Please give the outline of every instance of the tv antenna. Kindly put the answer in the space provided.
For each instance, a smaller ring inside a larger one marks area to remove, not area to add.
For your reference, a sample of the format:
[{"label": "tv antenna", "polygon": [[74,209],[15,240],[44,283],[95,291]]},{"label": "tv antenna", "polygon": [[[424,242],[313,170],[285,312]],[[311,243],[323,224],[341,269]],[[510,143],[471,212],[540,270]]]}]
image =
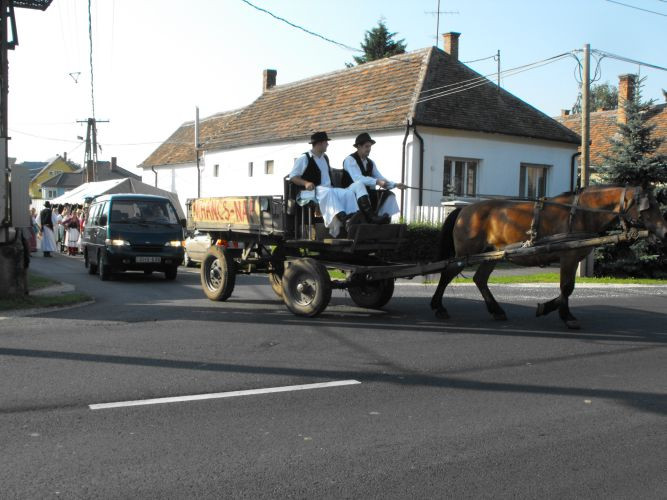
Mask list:
[{"label": "tv antenna", "polygon": [[459,11],[441,11],[440,8],[441,1],[438,0],[437,5],[437,11],[425,11],[425,15],[426,14],[436,15],[436,36],[435,34],[436,46],[437,47],[439,42],[440,36],[439,23],[441,14],[454,15],[459,14]]}]

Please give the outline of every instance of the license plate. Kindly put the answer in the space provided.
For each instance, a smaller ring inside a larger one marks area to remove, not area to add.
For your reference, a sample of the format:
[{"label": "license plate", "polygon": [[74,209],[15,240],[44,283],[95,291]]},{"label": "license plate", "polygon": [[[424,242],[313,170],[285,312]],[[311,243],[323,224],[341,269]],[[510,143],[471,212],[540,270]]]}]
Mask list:
[{"label": "license plate", "polygon": [[139,256],[134,259],[138,263],[159,263],[161,262],[161,258],[159,257]]}]

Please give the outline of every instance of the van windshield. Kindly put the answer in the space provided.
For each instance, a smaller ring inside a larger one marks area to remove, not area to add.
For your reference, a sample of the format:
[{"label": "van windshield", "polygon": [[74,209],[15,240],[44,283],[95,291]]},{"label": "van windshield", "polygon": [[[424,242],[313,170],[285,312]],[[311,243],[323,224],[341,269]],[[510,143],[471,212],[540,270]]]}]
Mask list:
[{"label": "van windshield", "polygon": [[168,201],[150,200],[114,200],[112,206],[110,222],[115,223],[136,223],[179,224],[178,217],[172,205]]}]

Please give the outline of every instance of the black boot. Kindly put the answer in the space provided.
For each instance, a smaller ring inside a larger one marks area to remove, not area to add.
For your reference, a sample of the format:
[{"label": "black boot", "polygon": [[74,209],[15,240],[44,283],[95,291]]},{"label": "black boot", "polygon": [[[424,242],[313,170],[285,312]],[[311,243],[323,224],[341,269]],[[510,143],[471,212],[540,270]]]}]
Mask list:
[{"label": "black boot", "polygon": [[375,215],[371,205],[370,198],[366,195],[361,197],[357,199],[358,204],[361,211],[364,215],[368,223],[375,224],[386,224],[390,222],[390,219],[387,215],[383,216]]},{"label": "black boot", "polygon": [[366,222],[365,217],[362,212],[358,211],[348,217],[345,223],[345,228],[348,235],[351,235],[351,231],[354,226]]}]

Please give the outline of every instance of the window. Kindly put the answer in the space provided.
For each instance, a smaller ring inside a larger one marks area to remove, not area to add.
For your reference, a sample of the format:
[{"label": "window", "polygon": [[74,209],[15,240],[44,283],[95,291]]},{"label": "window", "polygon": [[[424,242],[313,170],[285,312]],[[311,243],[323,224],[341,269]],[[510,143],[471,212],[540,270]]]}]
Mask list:
[{"label": "window", "polygon": [[53,199],[53,198],[57,197],[57,191],[56,189],[46,188],[45,191],[45,196],[43,196],[47,199]]},{"label": "window", "polygon": [[265,174],[270,175],[274,173],[274,161],[272,160],[268,160],[266,161],[265,162]]},{"label": "window", "polygon": [[547,188],[547,177],[549,166],[545,165],[521,164],[520,170],[519,189],[519,196],[533,199],[546,196]]},{"label": "window", "polygon": [[253,162],[249,162],[248,165],[248,176],[251,177],[253,176]]},{"label": "window", "polygon": [[445,157],[444,163],[443,190],[443,195],[476,196],[476,182],[479,160]]},{"label": "window", "polygon": [[219,175],[219,164],[215,164],[214,167],[213,171],[213,175],[214,177],[218,177]]}]

